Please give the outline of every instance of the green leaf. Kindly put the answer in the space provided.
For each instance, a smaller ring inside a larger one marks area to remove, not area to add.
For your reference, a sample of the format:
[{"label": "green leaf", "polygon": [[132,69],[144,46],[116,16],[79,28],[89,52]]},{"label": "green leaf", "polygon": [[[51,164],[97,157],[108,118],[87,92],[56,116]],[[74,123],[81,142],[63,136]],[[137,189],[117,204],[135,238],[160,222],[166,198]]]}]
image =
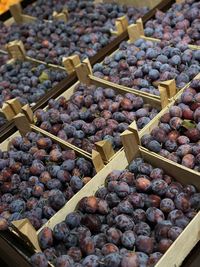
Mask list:
[{"label": "green leaf", "polygon": [[40,83],[42,83],[47,80],[49,80],[49,76],[48,75],[44,70],[41,75],[40,74],[39,79]]},{"label": "green leaf", "polygon": [[194,121],[188,120],[183,120],[182,125],[183,127],[187,129],[191,129],[196,128],[196,125]]},{"label": "green leaf", "polygon": [[86,107],[82,107],[81,112],[86,112],[87,110],[87,108]]},{"label": "green leaf", "polygon": [[34,67],[30,70],[33,72],[36,70],[36,67]]}]

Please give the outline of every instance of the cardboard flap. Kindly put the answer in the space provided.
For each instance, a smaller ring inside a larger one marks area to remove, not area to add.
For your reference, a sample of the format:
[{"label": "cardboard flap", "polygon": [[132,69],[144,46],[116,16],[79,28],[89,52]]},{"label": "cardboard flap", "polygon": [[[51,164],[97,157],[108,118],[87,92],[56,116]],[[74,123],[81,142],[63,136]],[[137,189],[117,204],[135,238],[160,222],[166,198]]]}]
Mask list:
[{"label": "cardboard flap", "polygon": [[91,74],[91,70],[89,65],[85,62],[83,62],[81,63],[76,66],[75,65],[75,70],[78,78],[80,82],[86,84],[86,85],[90,85],[91,82],[89,76]]},{"label": "cardboard flap", "polygon": [[93,72],[91,64],[89,58],[85,58],[82,62],[86,64],[90,72],[90,74],[93,74]]},{"label": "cardboard flap", "polygon": [[133,134],[135,133],[129,130],[125,130],[120,136],[121,136],[121,138],[123,145],[126,157],[128,162],[130,163],[137,154],[138,154],[139,150],[138,138],[137,135]]},{"label": "cardboard flap", "polygon": [[11,105],[6,104],[8,103],[3,103],[2,110],[1,108],[1,113],[3,113],[5,117],[8,121],[11,121],[14,117],[16,115],[10,106]]},{"label": "cardboard flap", "polygon": [[57,13],[55,10],[53,13],[53,18],[56,20],[60,20],[66,22],[67,22],[68,18],[67,19],[67,14],[63,12]]},{"label": "cardboard flap", "polygon": [[111,31],[112,34],[119,35],[123,33],[123,32],[127,30],[128,26],[128,20],[125,14],[124,16],[117,18],[115,22],[116,31]]},{"label": "cardboard flap", "polygon": [[20,111],[21,113],[21,105],[17,98],[13,99],[12,99],[5,102],[2,107],[1,111],[4,115],[7,120],[9,121],[13,119]]},{"label": "cardboard flap", "polygon": [[19,131],[22,136],[26,135],[27,133],[31,131],[31,127],[30,123],[28,119],[23,113],[20,113],[14,117],[14,120],[15,124]]},{"label": "cardboard flap", "polygon": [[132,43],[133,42],[138,39],[139,39],[141,35],[137,24],[132,24],[128,26],[127,30],[128,30],[129,39]]},{"label": "cardboard flap", "polygon": [[22,111],[29,121],[31,124],[34,120],[33,110],[32,112],[32,110],[28,104],[26,104],[26,105],[22,107]]},{"label": "cardboard flap", "polygon": [[63,65],[65,68],[68,74],[70,74],[74,72],[75,71],[75,67],[81,63],[80,58],[78,55],[72,55],[74,56],[64,57],[63,57],[62,61]]},{"label": "cardboard flap", "polygon": [[103,166],[105,166],[100,154],[100,153],[95,150],[92,150],[92,161],[94,166],[97,173],[102,169],[105,167]]},{"label": "cardboard flap", "polygon": [[97,150],[101,156],[101,157],[104,162],[108,162],[110,159],[115,153],[112,147],[112,145],[110,141],[106,140],[101,140],[103,141],[96,142],[95,145]]},{"label": "cardboard flap", "polygon": [[134,121],[129,125],[128,130],[130,131],[134,134],[135,138],[136,141],[138,145],[140,145],[140,141],[139,134],[137,126],[136,121]]},{"label": "cardboard flap", "polygon": [[14,4],[9,7],[10,12],[16,23],[22,23],[23,21],[22,12],[22,8],[20,4],[21,3],[16,3],[18,4]]},{"label": "cardboard flap", "polygon": [[15,41],[10,42],[6,45],[6,49],[7,49],[9,55],[12,59],[23,60],[26,58],[26,52],[22,41],[18,40],[13,40]]},{"label": "cardboard flap", "polygon": [[158,89],[160,93],[160,98],[162,110],[164,108],[168,105],[169,101],[168,100],[168,95],[167,91],[165,87],[161,85],[158,85]]},{"label": "cardboard flap", "polygon": [[136,20],[136,24],[140,33],[140,35],[144,35],[144,33],[143,22],[141,18],[140,18]]},{"label": "cardboard flap", "polygon": [[62,11],[62,13],[64,13],[66,17],[67,20],[69,20],[69,12],[67,8],[68,7],[64,7]]},{"label": "cardboard flap", "polygon": [[161,82],[160,85],[161,86],[165,88],[166,88],[167,94],[168,94],[168,98],[171,98],[175,96],[176,94],[176,84],[174,79],[170,80],[169,80]]},{"label": "cardboard flap", "polygon": [[11,228],[31,247],[35,250],[39,252],[41,251],[40,247],[38,242],[37,233],[35,229],[32,225],[28,219],[21,219],[23,220],[13,221],[11,224]]},{"label": "cardboard flap", "polygon": [[22,107],[18,99],[15,98],[7,101],[6,102],[12,109],[16,115],[20,112],[21,112]]}]

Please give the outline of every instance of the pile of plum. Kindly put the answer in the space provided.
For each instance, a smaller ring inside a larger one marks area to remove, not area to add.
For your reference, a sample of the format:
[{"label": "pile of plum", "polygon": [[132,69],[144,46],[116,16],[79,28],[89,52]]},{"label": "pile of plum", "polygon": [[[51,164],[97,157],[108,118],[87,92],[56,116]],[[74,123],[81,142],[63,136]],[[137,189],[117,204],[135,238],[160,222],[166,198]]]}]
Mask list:
[{"label": "pile of plum", "polygon": [[[34,105],[40,98],[44,96],[47,91],[51,89],[67,76],[65,71],[63,71],[49,68],[45,65],[41,64],[37,66],[32,63],[27,61],[23,62],[19,61],[14,62],[5,64],[0,66],[0,107],[2,107],[4,102],[10,99],[15,98],[19,99],[19,100],[22,105],[29,104]],[[0,127],[4,124],[6,120],[2,117],[0,117]]]},{"label": "pile of plum", "polygon": [[153,37],[169,41],[175,43],[189,44],[193,44],[200,45],[200,2],[193,0],[187,0],[179,4],[173,4],[171,8],[165,13],[158,10],[155,15],[155,19],[150,20],[146,23],[145,28],[145,36]]},{"label": "pile of plum", "polygon": [[135,120],[139,129],[141,129],[146,125],[160,112],[155,108],[148,104],[145,104],[142,98],[133,94],[127,93],[124,95],[119,94],[114,90],[110,88],[104,88],[93,86],[88,86],[81,84],[76,87],[76,89],[68,101],[62,96],[57,100],[51,99],[49,102],[47,111],[40,109],[35,112],[36,119],[37,119],[36,125],[45,130],[81,148],[86,151],[91,152],[95,147],[94,143],[106,139],[112,143],[114,149],[118,150],[122,146],[120,136],[121,133],[128,128],[129,124]]},{"label": "pile of plum", "polygon": [[199,73],[200,69],[200,50],[192,51],[194,50],[189,49],[187,45],[178,44],[174,46],[170,46],[167,42],[154,42],[143,39],[139,39],[132,43],[124,42],[121,43],[118,51],[111,56],[104,59],[103,63],[96,63],[93,68],[94,75],[100,78],[103,78],[112,82],[119,84],[145,92],[150,93],[155,95],[159,95],[159,91],[157,89],[156,82],[174,79],[176,80],[176,85],[179,89],[183,87]]},{"label": "pile of plum", "polygon": [[55,22],[39,21],[39,20],[33,23],[27,23],[19,25],[14,24],[10,26],[8,33],[3,34],[2,38],[0,38],[0,44],[4,45],[9,42],[15,40],[21,40],[24,44],[28,56],[49,63],[57,64],[62,64],[62,57],[67,56],[74,54],[78,54],[82,58],[94,56],[101,48],[105,46],[116,37],[111,35],[109,28],[100,26],[102,27],[97,26],[91,27],[91,25],[85,26],[82,24],[78,26],[74,26],[70,23],[66,23],[63,21],[53,21]]},{"label": "pile of plum", "polygon": [[91,163],[82,157],[77,157],[73,150],[61,149],[60,146],[54,143],[48,138],[30,131],[24,138],[18,136],[12,139],[9,150],[4,152],[0,150],[0,230],[5,230],[13,220],[28,218],[34,227],[38,229],[60,209],[64,206],[66,202],[88,182],[95,173]]},{"label": "pile of plum", "polygon": [[[70,5],[69,3],[72,1],[60,0],[50,0],[46,1],[42,0],[38,0],[33,3],[35,4],[29,5],[23,9],[23,13],[37,18],[39,19],[52,20],[53,18],[52,14],[53,14],[54,11],[59,13],[62,12],[65,7],[69,9],[67,10],[70,11]],[[69,5],[69,8],[67,4],[67,2]]]},{"label": "pile of plum", "polygon": [[38,253],[32,256],[31,260],[33,267],[47,267],[47,259],[57,267],[63,266],[68,267],[74,266],[75,267],[137,267],[141,266],[146,267],[153,267],[181,233],[200,208],[200,194],[193,185],[183,185],[176,181],[159,168],[155,168],[141,158],[137,158],[130,163],[129,168],[122,171],[114,170],[107,177],[105,182],[106,186],[97,190],[96,196],[88,196],[80,200],[77,210],[68,214],[63,222],[58,223],[53,229],[46,227],[41,230],[38,236],[39,243],[43,253]]},{"label": "pile of plum", "polygon": [[186,88],[174,105],[170,107],[168,112],[161,116],[158,126],[153,129],[150,134],[145,134],[141,139],[142,145],[154,152],[158,153],[163,156],[182,165],[200,172],[200,143],[199,145],[200,137],[200,80],[197,79],[192,81],[192,82],[188,88]]},{"label": "pile of plum", "polygon": [[103,26],[104,24],[112,28],[113,28],[116,18],[126,15],[129,21],[129,23],[133,23],[137,19],[143,16],[148,11],[147,7],[140,8],[136,8],[129,6],[123,5],[119,5],[116,3],[103,3],[95,4],[94,1],[79,1],[71,0],[67,1],[59,0],[60,1],[54,0],[47,0],[49,1],[42,0],[38,0],[32,5],[27,6],[24,10],[24,13],[31,15],[40,19],[48,19],[52,20],[53,19],[52,15],[53,11],[60,12],[65,8],[67,8],[69,15],[68,21],[78,26],[77,24],[82,24],[86,25],[90,24],[98,26]]},{"label": "pile of plum", "polygon": [[[53,23],[45,21],[38,20],[33,23],[27,23],[20,25],[14,24],[10,26],[5,26],[0,21],[0,46],[2,47],[7,43],[14,40],[22,40],[24,43],[27,51],[27,55],[33,58],[44,61],[48,63],[58,64],[62,64],[62,57],[77,54],[82,58],[94,56],[100,49],[112,41],[115,37],[111,35],[110,29],[113,28],[115,19],[127,13],[131,23],[143,15],[147,12],[147,8],[136,9],[131,7],[121,6],[110,4],[101,4],[95,5],[90,1],[70,1],[66,3],[70,14],[69,20],[65,23],[64,21],[53,21]],[[46,18],[46,16],[52,14],[52,6],[57,6],[56,9],[58,12],[62,10],[63,5],[65,1],[45,1],[41,0],[36,4],[28,7],[23,11],[38,18]]]}]

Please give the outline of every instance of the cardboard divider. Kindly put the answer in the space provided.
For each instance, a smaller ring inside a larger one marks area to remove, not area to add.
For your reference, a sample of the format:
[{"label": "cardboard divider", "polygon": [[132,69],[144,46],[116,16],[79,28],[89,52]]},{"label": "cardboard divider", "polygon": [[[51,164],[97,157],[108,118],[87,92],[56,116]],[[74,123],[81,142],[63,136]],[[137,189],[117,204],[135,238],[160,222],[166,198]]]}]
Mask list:
[{"label": "cardboard divider", "polygon": [[90,84],[89,74],[91,74],[91,70],[87,63],[83,62],[84,63],[81,63],[76,66],[75,65],[75,70],[78,78],[80,82],[81,82],[87,85],[91,85]]},{"label": "cardboard divider", "polygon": [[123,144],[124,150],[128,163],[130,163],[134,157],[135,155],[138,151],[138,144],[134,134],[129,130],[125,130],[121,135],[122,142]]},{"label": "cardboard divider", "polygon": [[139,34],[144,36],[144,31],[143,22],[141,18],[140,18],[136,20],[136,24],[138,28],[138,31],[141,33]]}]

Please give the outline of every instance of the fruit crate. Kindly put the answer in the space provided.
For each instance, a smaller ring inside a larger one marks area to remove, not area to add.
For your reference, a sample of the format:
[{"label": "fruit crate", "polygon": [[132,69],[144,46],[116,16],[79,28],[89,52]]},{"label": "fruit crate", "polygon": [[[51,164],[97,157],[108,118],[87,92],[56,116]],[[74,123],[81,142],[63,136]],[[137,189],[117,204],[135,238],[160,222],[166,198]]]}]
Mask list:
[{"label": "fruit crate", "polygon": [[[111,37],[109,37],[109,43],[111,44],[110,48],[115,45],[115,49],[116,49],[118,42],[117,38],[115,38],[112,35],[118,36],[123,33],[124,33],[124,37],[122,38],[127,38],[127,33],[126,31],[128,23],[126,17],[124,16],[115,20],[117,21],[115,21],[116,30],[111,30]],[[37,19],[32,16],[26,15],[22,13],[22,8],[18,5],[14,5],[11,7],[11,11],[13,15],[14,16],[7,21],[7,25],[11,24],[15,21],[20,23],[27,22],[33,22]],[[39,55],[35,54],[36,52],[37,51],[27,51],[30,52],[30,56],[49,63],[54,63],[55,65],[55,60],[52,58],[44,58],[42,55],[42,59]],[[158,6],[161,10],[165,9],[165,8],[168,4],[172,2],[173,1],[166,0],[168,1],[162,1]],[[97,54],[101,54],[99,53],[105,51],[103,55],[109,54],[108,52],[112,50],[103,49],[110,46],[109,45],[108,43],[107,46],[103,45],[103,46],[104,47],[99,50],[98,50]],[[55,19],[67,20],[65,14],[63,13],[57,14],[55,15]],[[87,51],[86,55],[92,58],[93,58],[92,54],[94,54],[94,51]],[[147,15],[147,18],[151,17],[152,13],[153,10],[152,10],[148,12],[145,16]],[[61,63],[61,61],[59,61],[59,66]],[[30,47],[28,43],[26,44]],[[31,52],[32,52],[32,56],[31,56]],[[146,20],[145,18],[144,21]],[[42,47],[45,48],[47,47]]]},{"label": "fruit crate", "polygon": [[[127,51],[127,45],[131,50],[131,43],[133,46],[136,41],[137,46],[140,46],[140,40],[144,40],[144,45],[148,44],[149,41],[156,45],[153,47],[160,49],[158,45],[162,42],[158,39],[152,38],[144,36],[144,32],[142,20],[140,18],[136,23],[128,26],[129,39],[128,43],[124,42],[120,45],[122,46],[121,50],[118,49],[109,56],[104,59],[100,64],[98,63],[93,66],[93,75],[98,76],[99,80],[107,80],[107,84],[111,84],[115,83],[119,84],[119,78],[118,67],[120,63],[120,54],[124,61],[123,62],[125,66],[121,65],[121,69],[124,68],[124,72],[128,71],[129,75],[123,76],[127,78],[130,76],[130,68],[132,68],[132,65],[127,67],[127,60],[126,62],[127,55],[121,55],[122,51]],[[154,62],[154,59],[150,59],[154,64],[154,70],[156,70],[156,81],[153,75],[151,79],[147,74],[146,76],[147,78],[142,77],[146,84],[138,85],[141,90],[141,87],[146,88],[141,93],[155,98],[160,99],[158,87],[161,85],[165,87],[167,86],[169,80],[173,78],[172,75],[164,75],[168,72],[166,70],[161,72],[160,72],[155,68],[159,68],[155,64],[158,63],[162,66],[162,62]],[[181,70],[176,73],[183,76],[179,77],[179,81],[176,85],[171,91],[172,92],[167,92],[169,100],[187,83],[199,72],[196,69],[194,74],[193,71],[195,69],[189,68],[188,64],[184,63],[188,66],[185,70]],[[141,69],[136,69],[138,72],[137,77],[134,70],[134,80],[124,81],[127,85],[120,85],[124,88],[134,92],[138,90],[134,88],[134,84],[132,87],[128,84],[138,83],[138,77],[141,77]],[[193,59],[189,59],[194,61],[197,60],[198,62],[198,52],[200,47],[191,45],[187,45],[191,51]],[[187,70],[190,76],[187,75],[187,80],[184,76],[184,82],[181,82],[184,75]],[[136,58],[136,63],[131,63],[134,67],[137,62],[141,61],[141,66],[143,65],[142,60]],[[163,50],[168,48],[170,46],[164,45]],[[163,76],[163,81],[159,82],[161,75]],[[114,67],[110,67],[111,63],[116,64]],[[170,67],[173,67],[175,63],[171,63]],[[134,46],[132,49],[140,49]],[[141,48],[140,53],[145,52]],[[113,69],[113,75],[109,74]],[[116,55],[116,61],[113,59]],[[150,53],[147,57],[151,57]],[[149,80],[148,85],[147,83],[147,79]]]},{"label": "fruit crate", "polygon": [[[179,5],[173,4],[167,12],[163,12],[158,8],[155,14],[155,18],[150,19],[145,25],[145,34],[150,37],[158,38],[162,40],[168,40],[173,43],[177,43],[182,42],[185,44],[200,45],[199,41],[198,32],[198,15],[199,5],[198,1],[175,1]],[[184,22],[181,18],[180,15],[184,17]]]},{"label": "fruit crate", "polygon": [[[15,123],[20,131],[24,133],[34,127],[40,127],[45,134],[53,134],[57,139],[72,143],[84,153],[85,153],[92,159],[97,171],[104,167],[104,165],[111,161],[119,152],[122,146],[120,139],[120,133],[130,126],[134,120],[137,120],[139,130],[152,119],[162,108],[162,104],[156,99],[145,96],[141,96],[139,92],[133,93],[117,87],[117,86],[108,87],[107,84],[97,81],[92,76],[88,83],[89,86],[79,81],[68,89],[55,100],[51,99],[48,106],[43,109],[36,110],[33,121],[31,118],[31,125],[24,132],[25,122],[19,125],[14,116],[21,111],[19,109],[16,114],[11,114],[11,119],[14,119]],[[60,120],[56,122],[44,121],[43,118],[50,118],[52,109],[59,114],[66,117],[61,122]],[[69,57],[65,62],[65,66],[68,73],[73,70],[74,62],[79,62],[79,58],[75,56],[73,57]],[[76,67],[79,78],[81,73],[85,74],[85,69],[86,63],[78,63],[77,68]],[[79,127],[74,134],[74,131],[77,125],[74,125],[80,121],[85,124]],[[88,105],[81,100],[83,95],[90,100]],[[88,120],[88,116],[84,117],[88,110],[93,116]],[[124,106],[126,113],[120,113],[122,110],[119,105]],[[82,117],[76,116],[75,111],[82,113]],[[113,107],[111,110],[106,104],[108,101]],[[105,127],[106,132],[102,130],[101,122]],[[105,105],[105,110],[108,114],[104,114],[104,109],[101,105]],[[79,130],[85,136],[79,137]],[[114,102],[117,98],[121,99],[118,103]],[[91,98],[92,95],[96,99],[95,103]],[[105,99],[105,103],[101,103],[101,98]],[[76,118],[68,120],[71,116],[75,116]],[[101,116],[107,118],[102,122]],[[92,103],[94,107],[93,109],[89,109]],[[129,116],[128,121],[124,116]],[[141,112],[145,112],[145,114],[138,114]],[[113,113],[116,117],[114,121]],[[111,99],[109,98],[109,94],[111,95]],[[108,138],[104,139],[105,138],[108,134]],[[120,116],[124,117],[122,120]],[[99,110],[97,110],[99,104]],[[136,104],[137,102],[141,104]]]},{"label": "fruit crate", "polygon": [[[24,156],[23,167],[18,158],[18,163],[21,164],[21,168],[30,168],[29,175],[30,177],[34,173],[40,176],[40,184],[48,195],[48,190],[57,189],[59,188],[63,195],[61,198],[65,197],[65,202],[64,200],[55,207],[56,200],[48,204],[53,208],[55,213],[63,206],[67,203],[67,201],[71,198],[91,179],[95,178],[96,172],[92,160],[88,155],[72,145],[66,142],[64,142],[36,127],[32,127],[30,132],[24,137],[18,132],[15,133],[0,144],[1,150],[12,154],[12,152],[20,151],[26,153],[26,160]],[[34,207],[29,207],[27,202],[30,198],[30,196],[26,198],[24,191],[23,198],[27,206],[18,215],[22,216],[22,213],[29,210],[30,211],[34,209]],[[39,169],[34,167],[34,161],[37,157],[37,154],[40,162],[45,168]],[[53,177],[63,185],[61,186],[54,186],[47,184],[50,180],[52,181]],[[72,176],[77,177],[82,180],[81,184],[73,184],[72,180],[69,180]],[[40,223],[33,222],[34,228],[39,229],[43,222],[41,220]],[[41,175],[42,169],[49,173],[49,178]],[[37,184],[36,179],[33,183],[28,185],[25,181],[26,186],[33,186]],[[31,110],[24,107],[24,111],[31,115]],[[7,182],[4,181],[4,186],[12,186],[7,179]],[[42,216],[52,217],[52,213],[47,214]],[[58,171],[62,172],[61,176],[57,177]],[[5,161],[1,158],[1,163],[5,165]],[[50,196],[46,196],[44,192],[44,198],[49,199]],[[28,145],[29,152],[24,146]],[[31,154],[34,155],[34,150],[36,153],[32,159]],[[14,196],[17,192],[12,191]],[[31,159],[27,160],[27,157],[31,157]],[[43,194],[38,197],[38,201]],[[13,168],[13,174],[16,173]],[[4,188],[4,193],[6,192],[6,188]],[[21,182],[26,180],[21,180],[20,184],[22,185]],[[71,164],[67,165],[66,166],[67,162]],[[81,161],[79,165],[78,161]],[[67,167],[68,171],[65,171]],[[1,188],[1,189],[3,193],[3,188]],[[18,171],[22,171],[18,169]],[[31,183],[30,178],[29,181]]]},{"label": "fruit crate", "polygon": [[[76,64],[76,62],[72,62],[72,64],[64,67],[69,68],[68,72],[72,72],[76,71],[77,76],[81,82],[82,82],[89,85],[91,83],[99,84],[100,83],[106,87],[106,86],[110,88],[118,88],[119,90],[123,90],[127,92],[128,93],[132,93],[148,99],[155,99],[161,106],[163,108],[171,101],[176,94],[176,88],[175,81],[174,79],[165,81],[158,84],[158,88],[160,95],[160,97],[151,94],[138,90],[130,88],[127,87],[116,83],[111,82],[101,78],[94,76],[93,72],[92,67],[89,60],[87,59],[82,62],[84,64],[80,65]],[[79,61],[80,63],[80,58]]]},{"label": "fruit crate", "polygon": [[[47,74],[42,76],[38,76],[38,81],[41,80],[40,84],[42,85],[46,78],[48,80],[48,76],[49,69],[53,75],[53,73],[63,73],[63,76],[61,80],[59,77],[59,81],[56,77],[55,81],[58,83],[52,87],[52,85],[48,86],[48,87],[45,93],[52,95],[53,91],[58,91],[61,86],[61,83],[63,79],[66,84],[67,78],[67,73],[65,68],[63,67],[56,66],[39,61],[28,57],[26,55],[23,44],[20,42],[12,41],[14,42],[11,42],[7,45],[8,55],[7,54],[8,59],[6,63],[9,66],[13,66],[16,64],[20,64],[20,68],[23,68],[22,64],[28,62],[32,63],[29,67],[31,72],[35,67],[42,65],[43,66],[44,66],[42,74]],[[8,96],[4,95],[2,106],[2,110],[6,109],[7,105],[5,102],[7,101],[7,100],[12,102],[12,100],[11,99],[17,97],[13,95]],[[36,97],[34,101],[34,99],[30,100],[31,105],[32,107],[36,106],[38,99]],[[19,91],[18,96],[22,98],[22,101],[26,101],[27,94],[26,96],[23,96]],[[2,119],[5,117],[3,116],[2,118],[2,114],[1,112],[2,121],[1,126],[5,126],[6,119]],[[12,80],[12,77],[8,77],[10,78],[5,80],[11,83],[12,83],[11,78]],[[41,98],[46,98],[45,94],[44,95],[43,97],[42,95],[39,97],[39,103]],[[2,85],[4,89],[4,94],[7,87],[6,86],[8,85]],[[6,118],[10,121],[9,115],[10,114],[6,114]],[[34,93],[30,92],[29,96],[32,97]],[[2,58],[6,57],[6,54],[4,53]],[[28,74],[26,74],[26,76],[29,80]],[[33,83],[32,87],[33,89],[35,85]],[[1,68],[5,67],[4,66],[3,63]],[[16,74],[14,75],[20,75],[20,73]],[[10,72],[13,69],[10,69],[9,74]],[[15,88],[13,89],[17,89],[19,88]],[[31,75],[34,76],[34,74]],[[3,80],[2,83],[4,82]],[[36,85],[37,87],[37,82]]]},{"label": "fruit crate", "polygon": [[[27,23],[36,21],[38,18],[26,14],[19,3],[14,5],[13,4],[10,8],[10,11],[12,15],[12,18],[5,23],[8,25],[10,25],[14,23]],[[128,25],[128,21],[126,15],[125,15],[118,18],[116,18],[114,23],[113,27],[115,27],[115,30],[111,28],[110,30],[112,35],[119,35],[125,31],[126,31]],[[70,20],[69,16],[69,12],[67,8],[67,7],[64,6],[62,11],[59,13],[55,11],[52,14],[52,19],[44,19],[42,20],[52,22],[55,20],[60,20],[66,22],[67,22]]]},{"label": "fruit crate", "polygon": [[[78,42],[77,47],[81,46],[80,42],[82,42],[82,48],[78,49],[80,55],[84,55],[85,53],[90,56],[91,60],[96,62],[97,60],[106,54],[111,50],[116,49],[117,45],[122,38],[126,37],[126,29],[128,25],[127,20],[125,15],[115,20],[116,30],[112,30],[108,28],[103,31],[99,30],[97,34],[93,31],[90,35],[86,36],[87,32],[81,35],[85,38],[75,41]],[[23,14],[20,4],[17,4],[10,7],[10,10],[13,16],[3,23],[8,27],[8,34],[2,27],[2,37],[5,33],[5,36],[10,35],[9,34],[9,26],[10,28],[15,21],[16,33],[21,31],[20,24],[34,24],[34,22],[42,22],[35,17]],[[61,56],[59,55],[70,54],[68,41],[65,40],[65,47],[61,46],[58,53],[56,52],[55,43],[53,52],[56,56],[49,55],[49,57],[42,55],[39,56],[39,50],[35,49],[34,51],[29,51],[27,48],[27,53],[30,53],[29,56],[48,63],[52,63],[58,65],[62,65]],[[99,48],[92,49],[92,47],[87,47],[90,44],[86,44],[87,40],[84,43],[83,39],[91,38],[90,42],[94,42],[94,38],[99,38],[99,35],[101,35],[102,41]],[[66,21],[66,13],[55,14],[54,21],[58,20],[62,20]],[[40,47],[40,42],[46,41],[47,44],[43,45],[42,48],[47,50],[48,41],[41,36],[39,41],[38,37],[35,40]],[[50,26],[53,21],[44,20],[43,27],[47,27],[46,23]],[[68,25],[68,31],[70,32],[74,30],[73,25]],[[2,40],[1,48],[5,49],[5,37]],[[25,46],[31,48],[29,43],[24,41]],[[13,36],[11,36],[6,38],[13,40]],[[21,37],[26,39],[28,37],[22,36]],[[68,36],[69,42],[71,37]],[[53,42],[56,40],[52,39],[51,41]],[[56,25],[59,23],[55,21]],[[67,36],[66,29],[65,31]],[[61,52],[62,49],[62,54],[60,54]]]},{"label": "fruit crate", "polygon": [[[172,107],[180,105],[178,109],[179,111],[182,110],[182,115],[179,113],[177,113],[178,117],[176,117],[179,121],[179,125],[174,124],[174,129],[172,124],[168,124],[170,125],[169,132],[170,136],[170,140],[175,141],[181,136],[187,139],[182,143],[180,139],[173,151],[168,151],[163,142],[160,138],[160,148],[166,150],[161,152],[152,150],[152,154],[156,154],[160,157],[164,159],[167,157],[176,165],[186,170],[194,175],[199,173],[199,169],[194,169],[198,162],[193,164],[194,158],[192,157],[197,157],[198,153],[198,149],[197,151],[192,148],[188,151],[184,150],[181,153],[181,149],[187,149],[185,148],[178,148],[184,145],[190,144],[193,146],[198,146],[199,139],[197,133],[193,133],[191,137],[189,132],[191,129],[198,130],[196,121],[198,117],[194,117],[195,111],[198,110],[198,100],[190,103],[191,107],[193,103],[193,108],[189,110],[185,106],[186,110],[184,114],[184,110],[184,98],[185,91],[189,90],[193,91],[193,97],[198,94],[199,86],[198,84],[200,79],[200,74],[198,74],[193,81],[183,88],[176,96],[173,101],[162,110],[150,123],[147,127],[145,127],[139,132],[138,137],[141,143],[144,147],[144,149],[148,150],[149,142],[148,140],[145,144],[145,135],[151,135],[151,132],[155,129],[160,130],[157,128],[163,120],[165,120],[163,116],[167,116],[167,114],[173,114],[169,116],[169,120],[174,118],[173,111],[169,112],[172,110]],[[189,161],[184,164],[182,161],[187,154],[193,155]],[[196,85],[195,89],[190,86],[196,81]],[[172,156],[171,153],[177,156],[177,157]],[[176,136],[176,138],[173,138],[173,134]],[[171,152],[168,155],[167,151]],[[193,159],[191,163],[188,162]],[[161,122],[161,117],[163,119]]]},{"label": "fruit crate", "polygon": [[[36,232],[27,220],[19,221],[15,221],[13,224],[13,233],[17,233],[26,244],[28,244],[30,248],[37,252],[41,251],[37,238],[45,227],[52,229],[56,226],[55,225],[65,220],[66,216],[70,213],[75,211],[79,205],[78,202],[86,197],[94,196],[99,189],[107,184],[106,179],[109,174],[115,170],[123,171],[129,164],[132,160],[139,157],[143,159],[145,163],[149,163],[155,168],[162,168],[165,173],[173,178],[180,183],[186,185],[191,184],[195,186],[199,192],[200,188],[200,182],[199,175],[188,172],[168,160],[164,160],[156,155],[149,152],[138,146],[137,136],[128,130],[123,135],[124,150],[122,151],[101,171],[81,190],[58,212],[39,230]],[[200,239],[199,233],[200,223],[200,212],[197,213],[183,231],[167,250],[155,266],[158,267],[166,267],[175,265],[180,267],[183,261]],[[181,251],[181,253],[177,253],[177,251]],[[52,266],[49,262],[49,266]]]}]

